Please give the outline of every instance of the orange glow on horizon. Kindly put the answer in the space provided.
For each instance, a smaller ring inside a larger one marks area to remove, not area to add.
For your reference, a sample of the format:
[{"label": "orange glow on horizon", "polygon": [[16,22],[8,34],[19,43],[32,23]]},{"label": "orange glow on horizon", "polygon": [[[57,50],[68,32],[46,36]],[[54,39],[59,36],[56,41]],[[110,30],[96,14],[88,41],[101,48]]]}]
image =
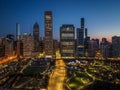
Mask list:
[{"label": "orange glow on horizon", "polygon": [[95,38],[93,39],[99,39],[99,42],[103,41],[102,40],[102,38],[106,38],[108,42],[112,42],[112,37],[106,37],[94,36],[95,37],[91,37],[91,39]]}]

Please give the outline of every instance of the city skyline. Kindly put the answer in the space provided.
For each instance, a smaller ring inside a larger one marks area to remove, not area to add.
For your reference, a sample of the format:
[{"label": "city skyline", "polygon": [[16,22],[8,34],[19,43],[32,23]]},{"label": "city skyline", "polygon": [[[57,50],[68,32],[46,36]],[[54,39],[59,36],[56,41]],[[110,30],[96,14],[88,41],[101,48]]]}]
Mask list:
[{"label": "city skyline", "polygon": [[21,0],[10,0],[12,1],[6,0],[1,0],[0,3],[0,14],[1,12],[0,18],[1,22],[0,23],[0,28],[1,34],[0,32],[0,37],[4,37],[8,34],[10,33],[15,35],[16,31],[15,26],[17,22],[20,23],[20,30],[21,34],[26,33],[30,33],[32,34],[34,22],[38,22],[40,29],[41,34],[40,37],[42,36],[43,38],[44,34],[44,12],[49,10],[53,12],[53,37],[59,40],[59,36],[60,32],[59,32],[61,24],[72,24],[76,27],[74,28],[80,28],[80,18],[83,17],[85,18],[85,26],[88,30],[88,36],[90,36],[92,38],[97,38],[101,39],[103,37],[109,38],[108,41],[112,36],[117,35],[119,35],[120,31],[119,32],[120,27],[119,22],[120,24],[120,17],[119,19],[120,14],[119,10],[120,6],[119,7],[120,1],[118,0],[115,1],[113,0],[108,1],[106,0],[99,1],[101,0],[92,0],[91,2],[88,0],[75,0],[73,3],[73,0],[64,0],[56,1],[58,0],[53,1],[45,0]]}]

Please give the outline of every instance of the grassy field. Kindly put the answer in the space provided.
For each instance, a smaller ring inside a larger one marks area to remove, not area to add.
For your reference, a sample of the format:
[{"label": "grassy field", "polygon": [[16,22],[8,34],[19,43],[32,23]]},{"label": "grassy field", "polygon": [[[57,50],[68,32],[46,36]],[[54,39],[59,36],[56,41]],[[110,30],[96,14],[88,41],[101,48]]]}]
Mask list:
[{"label": "grassy field", "polygon": [[70,80],[69,85],[72,89],[73,90],[75,90],[81,86],[82,86],[92,81],[92,77],[91,79],[86,73],[77,73],[75,77],[74,77]]}]

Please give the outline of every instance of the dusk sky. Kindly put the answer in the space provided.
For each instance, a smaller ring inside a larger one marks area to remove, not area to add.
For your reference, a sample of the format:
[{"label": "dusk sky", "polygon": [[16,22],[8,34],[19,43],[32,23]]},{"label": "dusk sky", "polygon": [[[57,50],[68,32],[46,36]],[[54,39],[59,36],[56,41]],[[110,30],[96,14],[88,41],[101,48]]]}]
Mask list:
[{"label": "dusk sky", "polygon": [[40,27],[40,36],[44,36],[44,11],[49,11],[50,9],[53,13],[53,32],[54,38],[59,39],[59,29],[62,24],[74,24],[75,28],[79,28],[80,26],[80,18],[83,17],[85,18],[85,27],[88,28],[88,35],[92,38],[99,38],[104,37],[109,38],[115,35],[116,35],[120,36],[120,0],[0,0],[0,37],[3,37],[10,33],[13,34],[15,34],[16,26],[16,22],[20,23],[20,30],[21,34],[26,33],[32,33],[33,29],[33,26],[35,22],[38,22]]}]

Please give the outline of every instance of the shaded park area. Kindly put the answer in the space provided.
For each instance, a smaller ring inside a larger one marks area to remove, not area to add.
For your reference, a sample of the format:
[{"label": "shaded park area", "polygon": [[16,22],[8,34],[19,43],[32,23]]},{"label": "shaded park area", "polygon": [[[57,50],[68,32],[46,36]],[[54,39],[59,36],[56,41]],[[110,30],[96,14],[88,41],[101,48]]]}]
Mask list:
[{"label": "shaded park area", "polygon": [[29,66],[22,72],[26,75],[30,75],[28,76],[32,75],[32,76],[37,74],[41,74],[42,72],[46,70],[46,67],[35,67]]}]

